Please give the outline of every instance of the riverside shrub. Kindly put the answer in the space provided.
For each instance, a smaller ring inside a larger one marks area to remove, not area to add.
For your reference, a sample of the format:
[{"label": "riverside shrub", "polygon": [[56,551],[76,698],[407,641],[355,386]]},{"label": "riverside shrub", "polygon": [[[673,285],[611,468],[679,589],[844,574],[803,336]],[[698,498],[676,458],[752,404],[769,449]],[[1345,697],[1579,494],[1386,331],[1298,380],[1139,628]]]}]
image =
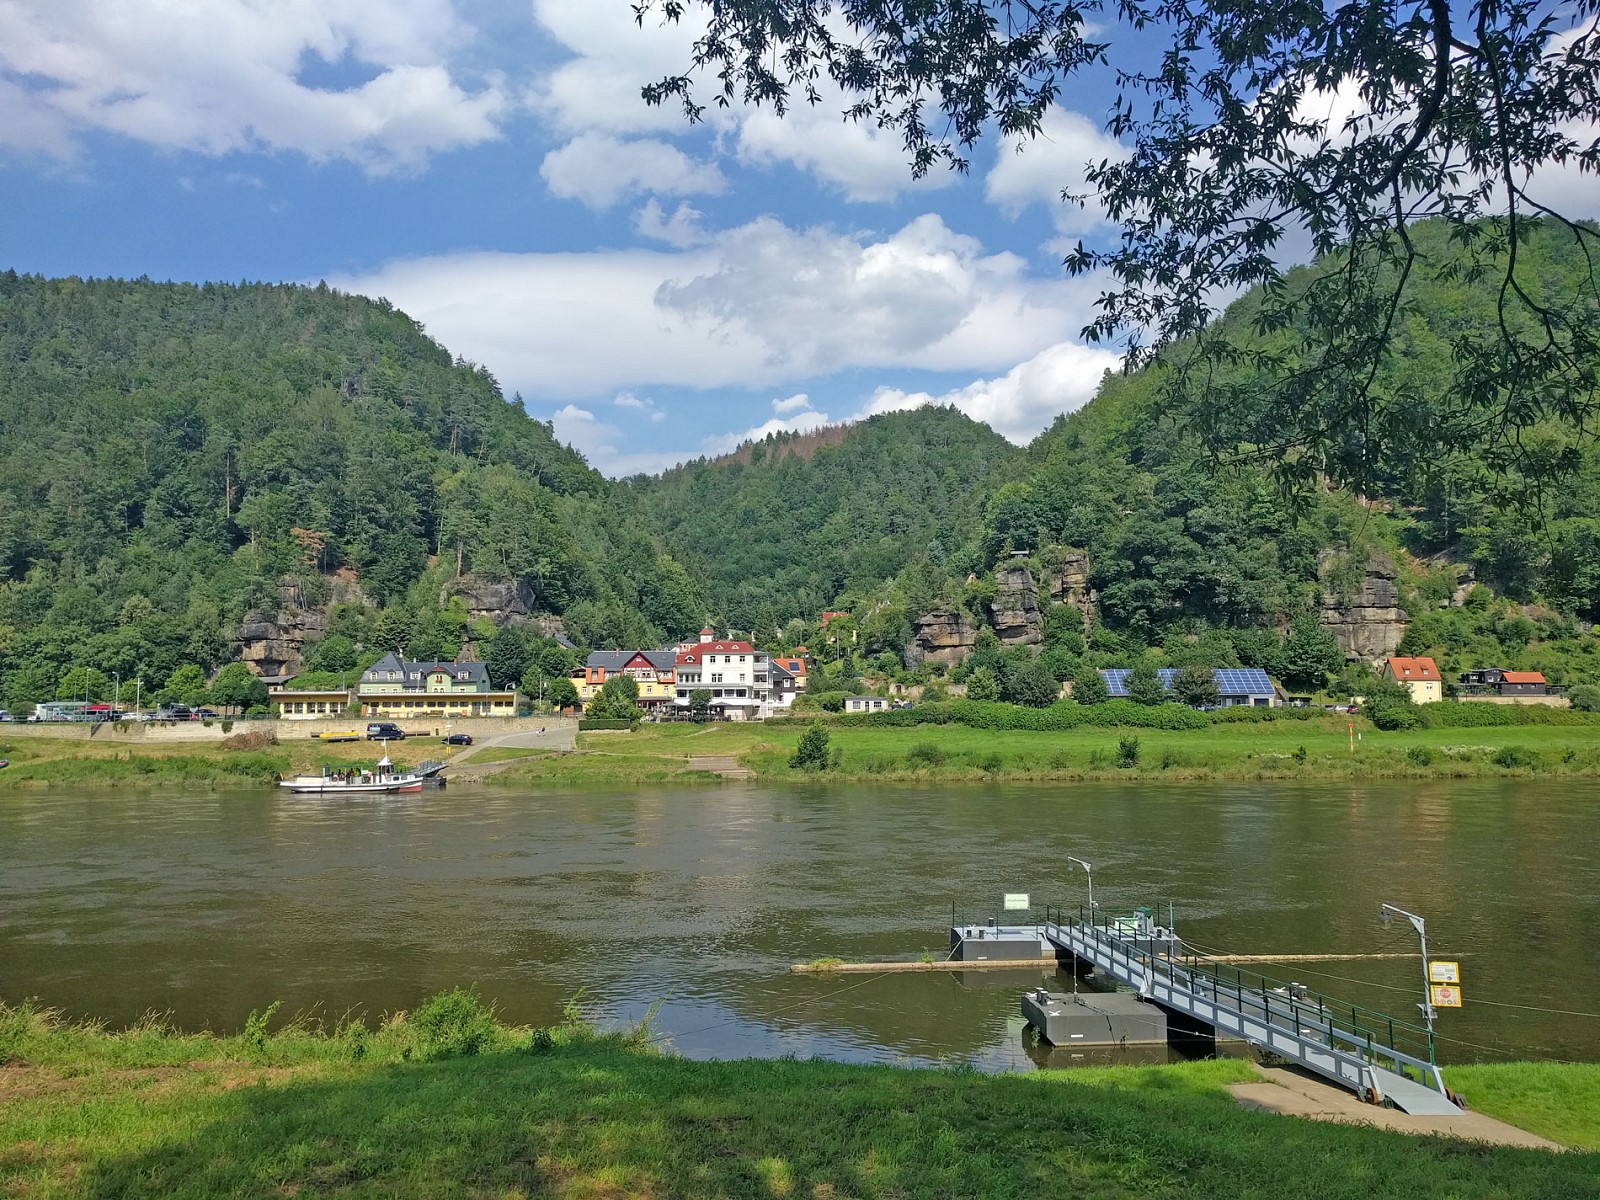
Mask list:
[{"label": "riverside shrub", "polygon": [[429,998],[410,1015],[409,1022],[418,1033],[418,1057],[424,1060],[476,1056],[494,1047],[497,1029],[493,1011],[485,1006],[474,990],[465,990],[458,987]]},{"label": "riverside shrub", "polygon": [[1429,728],[1475,728],[1538,725],[1567,726],[1600,724],[1600,714],[1551,707],[1544,705],[1505,705],[1469,702],[1465,703],[1447,701],[1419,706],[1418,711],[1422,726]]},{"label": "riverside shrub", "polygon": [[910,727],[926,724],[958,724],[973,728],[996,731],[1066,732],[1081,727],[1131,727],[1174,731],[1207,729],[1211,723],[1207,714],[1176,704],[1142,705],[1124,698],[1087,706],[1067,699],[1043,708],[1030,708],[996,702],[960,700],[842,718],[837,724],[870,727]]}]

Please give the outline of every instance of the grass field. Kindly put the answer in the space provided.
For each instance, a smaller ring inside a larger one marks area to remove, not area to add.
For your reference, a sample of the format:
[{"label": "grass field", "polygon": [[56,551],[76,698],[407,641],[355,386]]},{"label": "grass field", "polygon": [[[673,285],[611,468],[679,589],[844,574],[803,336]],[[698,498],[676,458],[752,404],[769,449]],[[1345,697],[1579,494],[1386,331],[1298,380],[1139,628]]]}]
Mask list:
[{"label": "grass field", "polygon": [[[1200,732],[1085,728],[1059,733],[979,730],[957,725],[928,725],[911,728],[828,726],[831,746],[839,751],[839,765],[827,773],[829,778],[973,782],[997,778],[1017,780],[1093,780],[1151,776],[1168,780],[1569,777],[1600,777],[1600,726],[1530,726],[1381,733],[1357,718],[1353,751],[1348,719],[1325,718],[1306,721],[1224,724]],[[501,773],[495,781],[505,784],[554,779],[614,783],[658,779],[685,770],[690,756],[729,756],[768,780],[803,778],[787,764],[806,725],[787,721],[762,725],[646,725],[632,733],[580,734],[578,756],[545,758]],[[1124,740],[1137,739],[1138,765],[1121,767]],[[1509,766],[1495,760],[1510,748]]]},{"label": "grass field", "polygon": [[[436,999],[409,1016],[321,1033],[297,1027],[268,1036],[262,1020],[235,1037],[177,1035],[152,1026],[116,1035],[79,1027],[48,1028],[37,1016],[0,1009],[0,1193],[20,1198],[333,1196],[1096,1197],[1384,1198],[1592,1198],[1600,1169],[1596,1155],[1505,1149],[1313,1122],[1240,1108],[1225,1090],[1249,1072],[1237,1061],[1000,1076],[802,1061],[689,1062],[649,1051],[640,1038],[601,1037],[576,1022],[546,1033],[500,1028],[459,995]],[[1595,1088],[1600,1068],[1507,1066],[1474,1097],[1489,1111],[1489,1091],[1504,1091],[1513,1110],[1549,1106],[1555,1093]],[[1593,1105],[1579,1135],[1595,1137]]]}]

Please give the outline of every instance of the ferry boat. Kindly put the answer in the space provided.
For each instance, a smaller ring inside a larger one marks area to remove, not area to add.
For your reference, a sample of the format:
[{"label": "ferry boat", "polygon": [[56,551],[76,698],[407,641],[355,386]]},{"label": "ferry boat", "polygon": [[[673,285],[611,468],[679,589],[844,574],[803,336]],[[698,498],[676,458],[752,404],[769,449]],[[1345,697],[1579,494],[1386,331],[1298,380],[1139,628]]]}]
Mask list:
[{"label": "ferry boat", "polygon": [[299,776],[279,781],[279,786],[298,794],[335,794],[416,793],[421,792],[426,776],[413,771],[397,772],[386,754],[374,769],[327,769],[319,776]]}]

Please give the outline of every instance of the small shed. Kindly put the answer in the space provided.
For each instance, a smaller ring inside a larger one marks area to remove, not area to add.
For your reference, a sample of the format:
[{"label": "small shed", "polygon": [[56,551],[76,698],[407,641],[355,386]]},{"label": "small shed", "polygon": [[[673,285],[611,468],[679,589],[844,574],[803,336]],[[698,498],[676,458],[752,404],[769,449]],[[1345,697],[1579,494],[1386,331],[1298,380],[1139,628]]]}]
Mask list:
[{"label": "small shed", "polygon": [[850,696],[844,700],[844,712],[849,713],[858,713],[882,711],[887,710],[890,705],[890,701],[884,697],[876,696]]}]

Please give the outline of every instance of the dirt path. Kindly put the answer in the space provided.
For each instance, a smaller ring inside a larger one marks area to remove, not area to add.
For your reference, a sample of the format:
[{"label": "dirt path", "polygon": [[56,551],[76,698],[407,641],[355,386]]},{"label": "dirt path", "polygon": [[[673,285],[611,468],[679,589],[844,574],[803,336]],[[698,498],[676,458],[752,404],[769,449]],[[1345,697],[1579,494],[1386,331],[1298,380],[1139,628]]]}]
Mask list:
[{"label": "dirt path", "polygon": [[1368,1126],[1412,1134],[1449,1136],[1493,1145],[1554,1150],[1565,1149],[1559,1144],[1480,1113],[1464,1111],[1454,1116],[1413,1116],[1397,1110],[1363,1103],[1351,1092],[1289,1067],[1255,1066],[1262,1082],[1233,1085],[1229,1090],[1241,1105],[1309,1119]]}]

